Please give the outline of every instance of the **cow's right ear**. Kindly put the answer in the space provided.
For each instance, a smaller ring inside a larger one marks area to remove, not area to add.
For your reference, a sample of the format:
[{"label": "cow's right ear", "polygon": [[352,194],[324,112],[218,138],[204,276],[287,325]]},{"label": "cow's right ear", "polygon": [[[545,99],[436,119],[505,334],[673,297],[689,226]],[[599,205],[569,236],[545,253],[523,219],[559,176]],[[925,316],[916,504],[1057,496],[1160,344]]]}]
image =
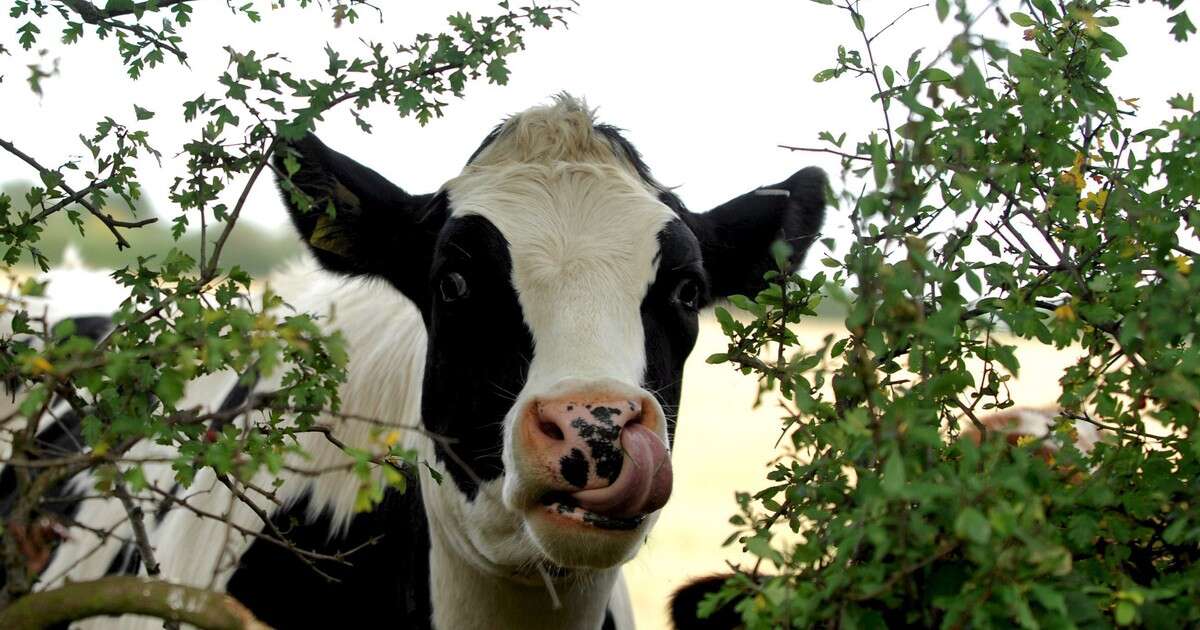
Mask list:
[{"label": "cow's right ear", "polygon": [[300,140],[279,145],[274,154],[276,181],[293,223],[307,246],[325,269],[348,275],[372,275],[386,279],[419,305],[423,305],[435,242],[446,216],[445,204],[432,195],[411,195],[376,172],[329,148],[314,135],[310,134]]}]

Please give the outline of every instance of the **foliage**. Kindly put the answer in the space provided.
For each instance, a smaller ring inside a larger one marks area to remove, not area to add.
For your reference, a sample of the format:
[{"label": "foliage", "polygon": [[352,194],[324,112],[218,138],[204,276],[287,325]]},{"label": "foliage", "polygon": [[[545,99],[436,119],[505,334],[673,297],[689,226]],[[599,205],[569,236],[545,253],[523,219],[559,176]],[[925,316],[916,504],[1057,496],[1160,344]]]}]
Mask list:
[{"label": "foliage", "polygon": [[[63,254],[70,247],[76,248],[87,268],[112,269],[126,265],[137,256],[154,256],[175,247],[185,252],[199,252],[200,235],[198,229],[189,229],[176,240],[167,224],[157,220],[137,229],[123,232],[130,247],[123,249],[114,248],[112,238],[100,219],[85,213],[83,233],[62,212],[46,218],[36,246],[43,253],[50,268],[58,268],[62,262]],[[301,245],[290,231],[265,228],[253,223],[242,222],[230,235],[222,254],[223,265],[240,267],[256,277],[277,268],[281,261],[293,260],[301,250]],[[108,201],[102,208],[103,212],[119,219],[133,220],[159,216],[145,196],[134,202],[131,212],[121,199]],[[34,184],[26,179],[0,184],[0,193],[6,193],[12,199],[10,213],[28,212],[28,207],[24,195]],[[30,258],[23,258],[13,267],[24,274],[37,271]]]},{"label": "foliage", "polygon": [[[849,213],[855,237],[844,257],[821,260],[827,269],[809,276],[771,274],[771,286],[756,296],[732,300],[751,316],[746,322],[718,310],[730,349],[710,359],[758,376],[764,395],[777,394],[787,408],[788,455],[775,464],[764,490],[741,496],[735,539],[757,558],[700,606],[702,615],[733,604],[747,627],[1191,627],[1200,622],[1200,358],[1194,339],[1200,327],[1200,274],[1193,272],[1200,217],[1200,119],[1192,94],[1170,98],[1173,117],[1147,129],[1131,129],[1137,98],[1117,98],[1106,81],[1127,48],[1111,32],[1126,1],[1090,0],[973,3],[938,0],[929,12],[962,27],[943,50],[918,50],[898,63],[876,58],[875,38],[888,28],[869,27],[856,1],[816,0],[848,14],[859,44],[839,47],[835,65],[815,76],[818,82],[849,75],[873,82],[882,127],[855,141],[824,132],[822,151],[840,154],[847,188],[839,197]],[[960,417],[969,425],[986,412],[1013,406],[1007,383],[1020,369],[1013,338],[1084,353],[1062,376],[1058,426],[1046,439],[1061,447],[1051,463],[1036,455],[1042,440],[959,440]],[[846,329],[815,348],[801,348],[792,329],[822,298],[847,301]],[[995,8],[1003,25],[1024,36],[1012,47],[973,28]],[[1088,454],[1073,446],[1075,421],[1103,427],[1107,439]],[[1181,41],[1194,32],[1179,0],[1162,1],[1172,12],[1170,34]]]},{"label": "foliage", "polygon": [[[369,133],[366,110],[374,104],[423,123],[440,114],[449,97],[460,97],[468,80],[507,81],[507,58],[523,48],[527,28],[551,28],[571,7],[537,5],[515,8],[502,1],[493,16],[451,15],[445,33],[419,35],[411,42],[367,42],[354,54],[326,47],[327,66],[314,69],[294,68],[275,52],[227,48],[229,68],[217,78],[223,93],[180,94],[182,121],[194,131],[182,147],[158,148],[144,127],[157,113],[135,104],[79,131],[85,157],[45,163],[0,137],[0,148],[22,160],[39,179],[16,198],[0,193],[0,252],[5,270],[26,258],[45,270],[50,262],[40,245],[48,218],[64,215],[79,232],[102,226],[121,249],[130,245],[124,235],[156,220],[114,216],[110,206],[122,204],[134,212],[141,196],[137,174],[167,150],[187,155],[186,171],[176,176],[171,192],[173,245],[150,256],[130,257],[114,276],[130,293],[114,320],[117,327],[97,345],[74,334],[73,327],[38,320],[22,301],[41,290],[37,283],[24,283],[25,296],[7,296],[3,306],[14,333],[0,340],[0,374],[22,393],[16,411],[2,421],[6,439],[11,439],[17,501],[6,518],[3,555],[7,581],[0,608],[28,593],[35,575],[20,536],[44,511],[43,496],[60,481],[90,469],[99,481],[97,492],[120,495],[145,489],[144,472],[125,455],[140,440],[175,446],[177,480],[185,486],[203,467],[213,467],[222,479],[246,479],[260,469],[278,470],[284,454],[295,450],[295,434],[311,430],[318,413],[336,411],[347,359],[339,336],[321,330],[313,316],[294,313],[269,292],[259,303],[244,299],[252,280],[249,274],[221,258],[250,192],[281,143],[302,137],[336,108],[344,109]],[[15,0],[8,12],[20,25],[0,54],[30,51],[28,86],[37,92],[56,72],[41,66],[39,49],[58,45],[67,48],[86,37],[110,38],[129,77],[148,79],[156,72],[181,71],[187,60],[188,30],[210,10],[229,10],[253,23],[266,22],[285,1],[205,4],[188,0],[110,0],[101,7],[84,0]],[[187,381],[222,371],[233,371],[247,379],[272,373],[284,373],[283,388],[221,413],[202,413],[179,405]],[[32,437],[53,401],[66,401],[82,418],[87,452],[67,457],[43,451]],[[384,17],[384,11],[360,0],[293,1],[299,8],[328,11],[336,27],[351,28],[365,9]],[[382,493],[367,483],[378,464],[413,458],[388,442],[382,454],[351,451],[364,482],[360,503],[368,505]],[[265,412],[244,431],[227,421],[252,409]],[[190,247],[180,239],[188,227],[199,227],[200,238]],[[148,546],[141,549],[152,577],[155,564]],[[143,514],[129,509],[136,535]]]}]

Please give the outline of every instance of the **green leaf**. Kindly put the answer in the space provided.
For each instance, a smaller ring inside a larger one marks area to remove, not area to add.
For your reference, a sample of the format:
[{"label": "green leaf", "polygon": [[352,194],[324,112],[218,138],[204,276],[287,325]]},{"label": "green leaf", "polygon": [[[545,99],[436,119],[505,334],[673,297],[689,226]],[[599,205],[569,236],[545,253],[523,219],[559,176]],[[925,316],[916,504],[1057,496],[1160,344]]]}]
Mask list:
[{"label": "green leaf", "polygon": [[1168,18],[1168,22],[1172,24],[1170,31],[1177,41],[1184,42],[1188,40],[1190,34],[1197,32],[1196,26],[1191,22],[1186,11],[1180,11],[1180,12]]},{"label": "green leaf", "polygon": [[987,543],[991,535],[991,527],[986,517],[976,509],[968,506],[961,510],[956,518],[954,527],[956,535],[963,539],[979,544]]},{"label": "green leaf", "polygon": [[1019,26],[1026,27],[1033,27],[1036,23],[1032,17],[1027,14],[1019,12],[1010,13],[1010,19]]},{"label": "green leaf", "polygon": [[1136,617],[1137,607],[1131,602],[1123,600],[1118,602],[1114,610],[1114,617],[1117,624],[1123,626],[1131,625],[1134,621]]},{"label": "green leaf", "polygon": [[882,189],[887,182],[888,174],[888,162],[884,146],[882,141],[873,141],[871,145],[871,155],[873,172],[875,185],[877,189]]},{"label": "green leaf", "polygon": [[36,43],[37,35],[41,30],[32,22],[27,22],[16,30],[20,35],[18,41],[24,50],[28,50]]},{"label": "green leaf", "polygon": [[507,62],[502,58],[497,58],[488,64],[486,72],[490,82],[502,85],[507,84],[510,73],[507,67]]},{"label": "green leaf", "polygon": [[898,453],[893,453],[886,460],[882,474],[881,487],[886,494],[893,497],[902,495],[906,482],[906,476],[904,462],[902,456]]},{"label": "green leaf", "polygon": [[1168,98],[1167,101],[1168,105],[1172,108],[1182,110],[1191,113],[1196,112],[1194,98],[1192,94],[1184,95],[1180,94]]},{"label": "green leaf", "polygon": [[155,395],[169,408],[173,408],[176,402],[182,397],[184,390],[185,382],[177,372],[171,370],[167,370],[160,373],[154,387]]},{"label": "green leaf", "polygon": [[923,49],[924,48],[919,48],[911,54],[907,64],[906,75],[910,81],[914,80],[920,70],[920,65],[919,56]]},{"label": "green leaf", "polygon": [[1109,57],[1115,60],[1127,55],[1127,51],[1123,45],[1108,32],[1104,32],[1095,38],[1096,44],[1107,51]]},{"label": "green leaf", "polygon": [[1052,0],[1032,0],[1032,4],[1036,8],[1048,19],[1058,19],[1060,15]]},{"label": "green leaf", "polygon": [[949,82],[953,80],[953,77],[947,71],[937,68],[927,68],[922,75],[922,79],[927,82]]}]

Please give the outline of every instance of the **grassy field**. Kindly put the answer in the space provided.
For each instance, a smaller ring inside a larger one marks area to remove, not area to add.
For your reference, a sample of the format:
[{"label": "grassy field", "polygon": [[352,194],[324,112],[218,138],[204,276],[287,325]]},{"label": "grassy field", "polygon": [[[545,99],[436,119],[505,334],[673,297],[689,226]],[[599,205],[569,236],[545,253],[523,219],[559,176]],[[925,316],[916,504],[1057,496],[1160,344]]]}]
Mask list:
[{"label": "grassy field", "polygon": [[[744,377],[726,365],[707,365],[704,359],[712,353],[725,351],[725,339],[715,321],[710,317],[703,319],[697,346],[687,366],[674,454],[675,483],[673,495],[644,549],[625,569],[640,629],[669,628],[667,607],[671,592],[691,578],[726,570],[725,561],[748,563],[737,545],[722,548],[720,544],[733,530],[727,519],[736,512],[735,491],[756,490],[766,485],[763,480],[780,434],[780,409],[766,401],[762,407],[751,410],[757,386],[751,377]],[[1022,406],[1052,405],[1058,394],[1057,379],[1078,354],[1035,344],[1020,343],[1017,355],[1023,367],[1019,378],[1012,385],[1013,398]],[[836,321],[816,320],[801,326],[803,345],[817,346],[824,336],[837,331]]]}]

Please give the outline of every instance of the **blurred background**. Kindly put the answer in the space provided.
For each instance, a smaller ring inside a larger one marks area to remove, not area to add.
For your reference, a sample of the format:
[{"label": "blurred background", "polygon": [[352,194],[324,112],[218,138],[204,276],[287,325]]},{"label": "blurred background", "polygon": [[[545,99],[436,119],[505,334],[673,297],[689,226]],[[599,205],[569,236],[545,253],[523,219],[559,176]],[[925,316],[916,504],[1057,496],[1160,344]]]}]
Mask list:
[{"label": "blurred background", "polygon": [[[838,190],[838,158],[827,154],[793,153],[776,145],[818,146],[818,132],[847,133],[851,143],[880,126],[871,82],[848,77],[816,85],[811,77],[833,64],[838,44],[862,47],[844,11],[812,2],[749,0],[737,4],[584,0],[567,20],[570,28],[528,33],[526,51],[512,59],[509,85],[469,84],[464,100],[449,103],[444,116],[423,127],[380,106],[365,112],[375,132],[362,134],[346,111],[334,112],[318,125],[318,134],[330,145],[377,170],[412,193],[430,192],[455,175],[485,134],[503,118],[564,90],[587,98],[603,120],[624,128],[662,183],[673,186],[692,210],[705,210],[754,187],[780,181],[801,167],[816,164],[832,173]],[[158,114],[149,123],[152,143],[163,151],[161,162],[147,158],[140,170],[144,196],[134,208],[109,207],[114,216],[163,216],[161,222],[126,234],[134,248],[120,253],[97,223],[82,238],[58,215],[43,236],[43,250],[55,263],[72,243],[87,267],[111,269],[170,248],[168,189],[185,170],[177,152],[199,129],[181,121],[182,101],[223,92],[216,80],[229,60],[221,45],[284,54],[303,75],[325,66],[324,44],[349,53],[363,49],[360,39],[403,43],[419,32],[439,32],[449,12],[491,12],[492,2],[455,0],[385,6],[384,22],[368,9],[358,24],[334,28],[325,12],[293,6],[268,11],[260,25],[232,15],[223,2],[196,7],[194,22],[184,32],[189,68],[168,63],[133,81],[124,75],[112,39],[0,55],[0,135],[52,166],[84,151],[78,137],[105,116],[132,122],[134,102]],[[757,385],[725,365],[705,365],[707,355],[726,349],[718,326],[706,315],[697,347],[687,367],[676,449],[676,490],[644,552],[626,568],[641,627],[665,628],[668,594],[687,579],[728,569],[725,562],[746,562],[737,546],[720,547],[733,530],[727,519],[736,511],[734,492],[761,489],[780,435],[779,410],[771,400],[752,410]],[[1121,98],[1139,98],[1144,121],[1166,117],[1165,97],[1196,87],[1196,74],[1188,68],[1164,67],[1164,59],[1198,58],[1196,40],[1181,46],[1164,37],[1166,12],[1155,4],[1128,7],[1115,33],[1131,51],[1114,73]],[[275,191],[265,180],[254,188],[244,219],[227,246],[225,260],[260,276],[300,251]],[[1038,346],[1020,346],[1021,373],[1012,395],[1022,405],[1049,405],[1057,396],[1057,378],[1075,355]],[[931,6],[921,6],[895,25],[875,43],[878,60],[901,68],[914,49],[948,39],[956,25],[938,25]],[[10,155],[0,153],[0,187],[19,209],[36,173]],[[880,0],[863,2],[868,31],[876,32],[915,3]],[[836,311],[800,326],[804,345],[815,345],[840,326]],[[24,81],[29,62],[57,67],[40,97]],[[1019,45],[1021,28],[1005,27],[990,13],[975,26]],[[850,238],[845,213],[834,209],[823,232],[837,244]],[[829,252],[816,244],[806,263],[814,270]],[[189,251],[198,249],[198,234],[188,233],[180,245]],[[4,15],[0,30],[12,33],[19,25]]]}]

